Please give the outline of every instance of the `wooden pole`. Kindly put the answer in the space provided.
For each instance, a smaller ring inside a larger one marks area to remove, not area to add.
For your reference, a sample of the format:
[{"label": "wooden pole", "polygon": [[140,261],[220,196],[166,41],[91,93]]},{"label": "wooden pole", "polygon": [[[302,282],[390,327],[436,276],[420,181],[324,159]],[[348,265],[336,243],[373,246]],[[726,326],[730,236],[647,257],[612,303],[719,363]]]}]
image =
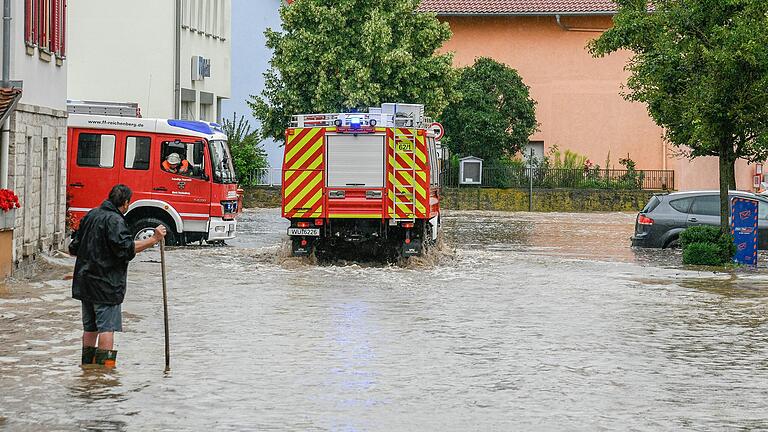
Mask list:
[{"label": "wooden pole", "polygon": [[169,335],[168,305],[167,296],[166,272],[165,255],[165,240],[163,239],[160,244],[161,264],[162,280],[163,298],[164,320],[165,342],[165,370],[166,372],[170,370],[170,358]]}]

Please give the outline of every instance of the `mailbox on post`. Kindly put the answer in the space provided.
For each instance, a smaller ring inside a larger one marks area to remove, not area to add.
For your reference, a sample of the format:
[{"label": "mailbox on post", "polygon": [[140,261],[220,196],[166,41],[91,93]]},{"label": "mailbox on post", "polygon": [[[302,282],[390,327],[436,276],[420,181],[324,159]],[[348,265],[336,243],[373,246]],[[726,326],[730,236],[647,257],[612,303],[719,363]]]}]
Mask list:
[{"label": "mailbox on post", "polygon": [[471,156],[460,159],[460,179],[459,183],[462,185],[478,185],[482,184],[482,172],[483,160],[476,157]]}]

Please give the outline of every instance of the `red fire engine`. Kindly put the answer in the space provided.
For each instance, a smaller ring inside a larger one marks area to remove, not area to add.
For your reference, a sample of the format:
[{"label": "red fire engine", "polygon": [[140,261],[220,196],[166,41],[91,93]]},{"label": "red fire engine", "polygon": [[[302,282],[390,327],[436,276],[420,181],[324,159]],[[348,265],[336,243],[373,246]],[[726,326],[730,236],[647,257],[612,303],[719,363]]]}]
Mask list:
[{"label": "red fire engine", "polygon": [[[76,228],[81,218],[91,209],[100,205],[115,184],[124,183],[135,192],[125,219],[137,240],[151,235],[154,227],[164,223],[168,231],[167,244],[182,244],[202,240],[216,242],[234,238],[237,224],[235,217],[241,210],[241,199],[224,133],[217,124],[199,121],[171,120],[77,114],[70,113],[68,123],[67,205],[71,228]],[[178,160],[180,169],[166,163],[170,160]]]},{"label": "red fire engine", "polygon": [[307,114],[294,116],[291,127],[287,129],[283,166],[282,215],[291,221],[288,234],[292,239],[292,253],[297,256],[307,255],[314,251],[329,252],[346,247],[358,249],[364,244],[383,254],[393,252],[405,257],[421,254],[424,247],[437,239],[440,222],[440,191],[438,162],[434,134],[428,127],[431,122],[424,116],[424,106],[412,104],[384,104],[364,113]]}]

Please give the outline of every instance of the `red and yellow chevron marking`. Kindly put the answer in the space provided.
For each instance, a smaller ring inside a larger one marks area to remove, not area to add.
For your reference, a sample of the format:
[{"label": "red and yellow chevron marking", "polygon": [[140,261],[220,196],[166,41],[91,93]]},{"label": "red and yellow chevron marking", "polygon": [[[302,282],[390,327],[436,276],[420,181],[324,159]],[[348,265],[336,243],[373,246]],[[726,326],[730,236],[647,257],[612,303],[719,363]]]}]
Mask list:
[{"label": "red and yellow chevron marking", "polygon": [[324,128],[303,128],[289,131],[287,135],[283,169],[283,216],[287,218],[310,218],[323,217],[324,154]]},{"label": "red and yellow chevron marking", "polygon": [[[387,208],[389,217],[401,219],[420,218],[428,218],[429,184],[426,143],[425,136],[416,129],[397,128],[387,130],[388,145],[387,152],[387,176],[389,185],[388,190]],[[416,135],[416,144],[412,154],[410,151],[413,146],[413,135]],[[403,203],[415,202],[415,206]]]}]

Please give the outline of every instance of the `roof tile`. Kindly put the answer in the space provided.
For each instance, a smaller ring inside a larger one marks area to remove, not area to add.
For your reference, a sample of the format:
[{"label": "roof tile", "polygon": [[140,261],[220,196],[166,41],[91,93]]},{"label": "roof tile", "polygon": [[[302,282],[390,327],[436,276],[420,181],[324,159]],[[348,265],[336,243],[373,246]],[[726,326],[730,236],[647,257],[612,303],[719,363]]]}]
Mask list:
[{"label": "roof tile", "polygon": [[555,14],[559,13],[568,14],[583,14],[604,13],[611,14],[616,12],[616,4],[611,0],[422,0],[419,10],[425,12],[434,12],[440,15],[518,15]]}]

